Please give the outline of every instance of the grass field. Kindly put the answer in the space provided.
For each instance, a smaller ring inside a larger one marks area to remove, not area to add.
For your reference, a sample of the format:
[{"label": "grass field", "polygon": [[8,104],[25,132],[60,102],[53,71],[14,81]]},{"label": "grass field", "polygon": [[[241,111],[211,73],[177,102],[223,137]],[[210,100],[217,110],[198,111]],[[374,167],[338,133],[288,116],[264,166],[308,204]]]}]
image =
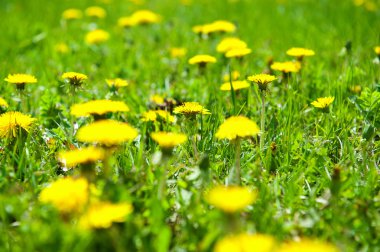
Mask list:
[{"label": "grass field", "polygon": [[[373,0],[251,0],[151,0],[46,1],[0,0],[1,32],[0,59],[0,251],[306,251],[380,251],[380,186],[379,182],[380,146],[380,2]],[[241,39],[232,45],[239,57],[227,57],[216,48],[228,36]],[[286,53],[293,47],[309,48],[316,55],[293,57]],[[217,62],[190,64],[188,59],[205,53]],[[262,73],[272,75],[274,80],[259,85],[251,76]],[[286,62],[295,69],[280,71],[274,69],[273,62]],[[105,101],[86,107],[85,102],[105,99],[119,102],[109,104]],[[315,100],[328,97],[329,101],[319,108]],[[246,88],[238,89],[235,80],[245,81]],[[181,110],[185,101],[200,103]],[[228,21],[217,26],[209,24],[218,20]],[[167,135],[159,135],[154,132],[173,132]],[[227,91],[219,90],[224,82]]]}]

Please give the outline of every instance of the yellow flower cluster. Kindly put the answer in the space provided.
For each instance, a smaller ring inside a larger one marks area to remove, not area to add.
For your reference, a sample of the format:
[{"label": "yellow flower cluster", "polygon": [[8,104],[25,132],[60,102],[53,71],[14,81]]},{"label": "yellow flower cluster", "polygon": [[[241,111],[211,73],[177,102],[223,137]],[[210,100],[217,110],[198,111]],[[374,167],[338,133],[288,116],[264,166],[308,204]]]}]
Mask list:
[{"label": "yellow flower cluster", "polygon": [[189,59],[188,63],[192,65],[197,64],[201,65],[205,65],[209,63],[216,63],[216,61],[217,61],[215,57],[208,55],[196,55]]},{"label": "yellow flower cluster", "polygon": [[8,82],[9,83],[22,85],[21,84],[37,83],[37,79],[32,75],[26,74],[9,74],[4,80]]},{"label": "yellow flower cluster", "polygon": [[275,239],[272,236],[260,234],[253,234],[241,233],[243,234],[232,235],[225,237],[217,242],[214,248],[214,252],[235,252],[233,251],[246,252],[252,251],[259,252],[271,252],[275,251],[276,243]]},{"label": "yellow flower cluster", "polygon": [[105,151],[103,149],[91,146],[90,147],[79,149],[68,151],[61,151],[58,155],[58,160],[66,167],[70,168],[80,164],[84,164],[93,163],[99,160],[100,160],[104,159],[105,155]]},{"label": "yellow flower cluster", "polygon": [[205,34],[218,33],[216,32],[224,33],[228,33],[235,32],[236,30],[236,26],[232,23],[228,21],[222,20],[218,20],[211,23],[200,25],[193,27],[193,32],[198,33]]},{"label": "yellow flower cluster", "polygon": [[191,115],[202,114],[206,115],[207,114],[211,114],[208,109],[206,109],[201,105],[197,102],[184,102],[182,105],[175,107],[173,113],[178,114]]},{"label": "yellow flower cluster", "polygon": [[85,37],[85,42],[90,45],[96,44],[100,44],[105,42],[110,39],[109,38],[110,36],[108,32],[104,30],[100,29],[95,29],[97,30],[93,30],[87,33]]},{"label": "yellow flower cluster", "polygon": [[235,81],[223,83],[220,88],[220,90],[225,91],[231,91],[231,83],[234,90],[238,90],[247,88],[251,85],[246,81],[244,80],[242,81]]},{"label": "yellow flower cluster", "polygon": [[124,87],[129,85],[127,81],[123,79],[119,78],[114,78],[116,79],[106,79],[106,82],[109,87],[113,87],[117,88]]},{"label": "yellow flower cluster", "polygon": [[317,100],[312,102],[311,104],[315,107],[318,108],[323,109],[327,108],[331,105],[335,98],[333,97],[324,97],[320,98],[317,98]]},{"label": "yellow flower cluster", "polygon": [[259,85],[260,90],[266,90],[269,83],[270,83],[275,80],[276,80],[276,77],[272,75],[264,74],[257,74],[248,77],[248,80],[255,83]]},{"label": "yellow flower cluster", "polygon": [[233,213],[242,210],[253,203],[257,197],[257,193],[245,187],[235,186],[225,186],[221,185],[213,188],[206,194],[206,201],[210,204],[223,211],[229,213]]},{"label": "yellow flower cluster", "polygon": [[142,115],[142,121],[146,122],[151,121],[156,121],[159,119],[161,119],[170,122],[175,122],[175,118],[174,116],[170,114],[170,112],[163,110],[149,110],[151,111],[144,112]]},{"label": "yellow flower cluster", "polygon": [[253,137],[258,135],[260,132],[260,130],[256,123],[247,118],[243,116],[233,116],[225,120],[225,121],[218,129],[215,135],[218,139],[224,139],[233,140],[239,138]]},{"label": "yellow flower cluster", "polygon": [[121,101],[103,100],[94,100],[84,103],[80,104],[76,104],[71,107],[71,112],[70,110],[71,115],[73,115],[77,117],[86,117],[92,115],[102,115],[107,113],[118,112],[128,112],[129,108],[125,103]]},{"label": "yellow flower cluster", "polygon": [[42,190],[40,194],[39,199],[42,203],[50,203],[62,213],[70,213],[77,212],[81,211],[88,202],[89,194],[89,185],[86,179],[82,178],[75,179],[70,177],[62,178],[52,183],[47,187]]},{"label": "yellow flower cluster", "polygon": [[22,129],[28,132],[33,123],[37,120],[29,115],[26,115],[19,112],[10,111],[0,115],[0,137],[16,137],[20,129]]},{"label": "yellow flower cluster", "polygon": [[170,132],[155,132],[151,134],[151,138],[156,142],[157,142],[160,147],[164,149],[171,149],[178,145],[182,144],[187,141],[187,137],[185,134]]},{"label": "yellow flower cluster", "polygon": [[301,70],[301,65],[298,61],[296,62],[291,61],[287,61],[285,62],[275,62],[270,66],[272,70],[280,71],[284,73],[299,72],[300,68]]}]

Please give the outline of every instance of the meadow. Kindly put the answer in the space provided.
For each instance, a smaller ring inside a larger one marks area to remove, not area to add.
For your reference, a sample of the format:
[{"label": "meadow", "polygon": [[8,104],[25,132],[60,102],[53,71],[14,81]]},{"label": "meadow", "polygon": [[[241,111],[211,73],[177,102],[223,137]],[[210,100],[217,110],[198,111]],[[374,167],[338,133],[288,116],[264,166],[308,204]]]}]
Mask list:
[{"label": "meadow", "polygon": [[0,0],[0,60],[0,251],[226,251],[291,252],[300,251],[380,251],[380,3],[374,0],[116,0],[48,1]]}]

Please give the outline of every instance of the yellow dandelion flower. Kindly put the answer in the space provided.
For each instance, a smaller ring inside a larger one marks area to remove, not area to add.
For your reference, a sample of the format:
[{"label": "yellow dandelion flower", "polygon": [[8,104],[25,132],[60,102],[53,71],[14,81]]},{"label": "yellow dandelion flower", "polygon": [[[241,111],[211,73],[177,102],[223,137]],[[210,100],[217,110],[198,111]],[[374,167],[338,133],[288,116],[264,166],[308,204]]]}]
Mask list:
[{"label": "yellow dandelion flower", "polygon": [[63,54],[65,54],[69,52],[70,50],[70,49],[66,43],[60,43],[56,44],[54,48],[56,52]]},{"label": "yellow dandelion flower", "polygon": [[160,147],[164,149],[171,149],[178,145],[182,144],[187,141],[187,137],[185,134],[170,132],[155,132],[151,134],[151,138],[156,142],[157,142]]},{"label": "yellow dandelion flower", "polygon": [[132,205],[128,203],[115,203],[117,204],[106,202],[97,202],[90,205],[88,209],[80,219],[79,222],[79,226],[84,229],[95,228],[107,228],[111,227],[112,223],[117,222],[124,222],[129,214],[132,213],[133,209]]},{"label": "yellow dandelion flower", "polygon": [[146,122],[151,121],[156,121],[159,119],[161,119],[168,122],[175,122],[175,117],[170,114],[170,112],[163,110],[149,110],[151,111],[144,112],[142,115],[142,121]]},{"label": "yellow dandelion flower", "polygon": [[152,95],[150,98],[150,101],[158,105],[161,105],[165,103],[165,101],[163,97],[161,95],[155,94],[156,95]]},{"label": "yellow dandelion flower", "polygon": [[131,17],[137,25],[145,24],[150,24],[157,23],[161,21],[161,16],[149,10],[140,10],[135,12],[131,15]]},{"label": "yellow dandelion flower", "polygon": [[177,114],[192,115],[201,114],[208,115],[206,114],[211,114],[208,109],[206,109],[201,105],[197,102],[184,102],[182,105],[175,107],[173,113]]},{"label": "yellow dandelion flower", "polygon": [[81,73],[73,72],[66,72],[61,75],[61,78],[67,81],[72,85],[74,86],[78,86],[82,85],[83,82],[88,79],[87,75]]},{"label": "yellow dandelion flower", "polygon": [[223,83],[220,88],[220,90],[225,91],[231,91],[231,83],[234,90],[238,90],[247,88],[251,85],[246,81],[244,80],[242,81],[235,81]]},{"label": "yellow dandelion flower", "polygon": [[243,57],[252,53],[252,50],[248,48],[233,48],[225,53],[225,57],[230,58],[239,58]]},{"label": "yellow dandelion flower", "polygon": [[314,56],[315,54],[315,52],[313,50],[304,48],[294,47],[286,51],[286,53],[287,55],[299,58],[302,58],[306,56]]},{"label": "yellow dandelion flower", "polygon": [[380,46],[376,46],[375,48],[374,46],[374,52],[378,55],[380,55]]},{"label": "yellow dandelion flower", "polygon": [[231,33],[236,31],[236,26],[231,22],[223,20],[219,20],[212,22],[213,23],[203,25],[202,29],[202,33],[205,34],[215,33],[219,32],[224,33]]},{"label": "yellow dandelion flower", "polygon": [[331,105],[335,98],[333,97],[324,97],[320,98],[317,98],[317,100],[312,102],[311,104],[316,108],[322,109],[326,109],[327,108]]},{"label": "yellow dandelion flower", "polygon": [[8,82],[9,83],[15,84],[17,85],[21,85],[35,83],[37,82],[37,80],[33,75],[25,74],[9,74],[4,80]]},{"label": "yellow dandelion flower", "polygon": [[39,196],[39,202],[51,204],[56,208],[62,213],[71,213],[80,212],[88,202],[89,194],[89,185],[86,179],[82,178],[75,179],[70,177],[65,177],[53,182],[48,186],[42,190]]},{"label": "yellow dandelion flower", "polygon": [[63,12],[62,14],[62,18],[68,20],[70,20],[81,19],[83,15],[81,10],[77,9],[75,9],[71,8],[73,9],[68,9]]},{"label": "yellow dandelion flower", "polygon": [[118,26],[125,28],[127,28],[132,27],[137,25],[136,20],[133,18],[129,16],[124,16],[126,17],[122,17],[118,19]]},{"label": "yellow dandelion flower", "polygon": [[284,73],[299,72],[300,68],[301,70],[301,64],[298,62],[288,61],[286,62],[275,62],[270,65],[271,69],[283,72]]},{"label": "yellow dandelion flower", "polygon": [[102,7],[96,6],[90,6],[92,7],[88,7],[85,11],[86,16],[90,17],[97,18],[101,19],[106,17],[106,12]]},{"label": "yellow dandelion flower", "polygon": [[105,152],[103,149],[91,146],[90,147],[79,149],[67,151],[63,151],[59,152],[58,157],[59,162],[63,164],[66,167],[70,168],[80,164],[84,164],[93,163],[99,160],[103,160],[105,156]]},{"label": "yellow dandelion flower", "polygon": [[260,90],[266,90],[268,85],[268,84],[277,79],[275,76],[266,74],[257,74],[248,77],[248,80],[255,83],[259,85]]},{"label": "yellow dandelion flower", "polygon": [[116,79],[106,79],[106,83],[107,83],[109,87],[113,87],[117,88],[124,87],[129,85],[127,81],[123,79],[119,78],[114,78]]},{"label": "yellow dandelion flower", "polygon": [[250,190],[249,188],[237,186],[226,186],[220,185],[211,189],[206,195],[206,201],[210,204],[223,211],[229,213],[233,213],[244,209],[255,201],[257,197],[257,192]]},{"label": "yellow dandelion flower", "polygon": [[208,55],[197,55],[189,59],[188,63],[193,65],[196,64],[205,65],[209,63],[216,63],[216,61],[217,61],[215,57]]},{"label": "yellow dandelion flower", "polygon": [[84,117],[92,115],[102,115],[107,113],[120,112],[128,112],[129,108],[125,103],[121,101],[103,100],[94,100],[92,101],[87,102],[80,104],[76,104],[71,107],[70,111],[71,115],[73,115],[77,117]]},{"label": "yellow dandelion flower", "polygon": [[170,49],[170,54],[172,58],[179,58],[185,56],[187,52],[187,50],[188,49],[184,48],[175,47]]},{"label": "yellow dandelion flower", "polygon": [[109,38],[110,36],[108,32],[104,30],[100,29],[95,29],[97,30],[93,30],[87,33],[85,37],[85,42],[90,45],[96,44],[100,44],[105,42],[110,39]]},{"label": "yellow dandelion flower", "polygon": [[11,111],[12,112],[7,112],[0,115],[0,137],[16,137],[20,129],[25,130],[27,133],[31,127],[36,120],[36,119],[31,117],[30,115],[26,115],[19,112]]},{"label": "yellow dandelion flower", "polygon": [[274,238],[270,235],[258,234],[246,234],[242,233],[244,234],[233,235],[225,237],[217,242],[214,248],[214,252],[220,252],[247,251],[251,251],[253,248],[255,252],[273,252],[276,246],[276,242]]},{"label": "yellow dandelion flower", "polygon": [[228,38],[224,38],[217,46],[217,52],[224,53],[233,49],[247,48],[247,44],[243,41],[238,38],[234,37],[226,37]]},{"label": "yellow dandelion flower", "polygon": [[6,99],[5,101],[4,99],[0,97],[0,106],[6,108],[9,106],[7,102],[6,103]]},{"label": "yellow dandelion flower", "polygon": [[304,239],[298,242],[293,241],[293,242],[286,243],[277,251],[282,252],[305,252],[303,251],[312,252],[339,252],[339,250],[333,245],[325,242],[314,240],[310,240]]},{"label": "yellow dandelion flower", "polygon": [[203,29],[203,25],[197,25],[193,27],[192,26],[192,31],[197,34],[198,34],[202,33]]},{"label": "yellow dandelion flower", "polygon": [[149,110],[151,111],[144,112],[142,115],[142,121],[146,122],[150,121],[154,121],[153,122],[157,120],[157,115],[156,111],[155,111]]},{"label": "yellow dandelion flower", "polygon": [[[235,71],[232,72],[231,75],[233,81],[238,80],[240,77],[240,72],[235,70]],[[223,81],[225,82],[229,82],[230,80],[230,73],[228,73],[223,76]]]},{"label": "yellow dandelion flower", "polygon": [[118,145],[124,142],[130,141],[135,139],[138,135],[138,131],[130,126],[126,123],[124,123],[112,120],[100,120],[102,121],[97,121],[83,127],[78,130],[76,137],[79,141],[83,142],[94,143],[98,143],[109,146]]},{"label": "yellow dandelion flower", "polygon": [[241,138],[252,137],[257,136],[260,132],[260,130],[256,123],[252,121],[246,117],[242,116],[233,116],[229,118],[224,122],[224,123],[220,125],[215,135],[218,139],[224,139],[233,140],[237,138]]},{"label": "yellow dandelion flower", "polygon": [[158,117],[166,121],[171,122],[175,122],[175,117],[172,115],[171,115],[169,111],[163,110],[157,110],[155,111]]}]

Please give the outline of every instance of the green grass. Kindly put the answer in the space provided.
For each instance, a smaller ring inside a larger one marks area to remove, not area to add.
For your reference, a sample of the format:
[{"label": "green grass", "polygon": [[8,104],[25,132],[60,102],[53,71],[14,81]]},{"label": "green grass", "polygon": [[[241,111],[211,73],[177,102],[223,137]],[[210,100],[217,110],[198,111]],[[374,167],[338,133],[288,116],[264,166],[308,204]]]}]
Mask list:
[{"label": "green grass", "polygon": [[[242,184],[258,190],[258,200],[239,216],[240,231],[273,235],[280,242],[303,237],[315,238],[333,243],[343,251],[380,251],[379,129],[380,125],[379,64],[372,61],[376,58],[373,47],[380,44],[380,11],[371,12],[348,1],[330,0],[313,1],[299,0],[288,1],[260,0],[220,1],[200,0],[187,7],[173,0],[149,1],[139,6],[127,1],[112,0],[110,4],[91,1],[34,1],[13,0],[1,2],[0,9],[2,38],[0,42],[0,76],[3,80],[9,73],[29,73],[38,77],[38,84],[27,85],[21,107],[15,87],[1,80],[0,94],[10,105],[8,111],[20,109],[38,119],[37,127],[17,141],[23,146],[21,152],[9,147],[6,139],[0,139],[0,251],[212,251],[215,242],[230,232],[225,215],[205,202],[203,192],[215,185],[225,183],[235,162],[234,145],[215,139],[214,134],[224,119],[237,114],[244,115],[260,124],[261,99],[259,89],[254,85],[249,89],[233,93],[219,91],[224,75],[238,69],[242,78],[264,71],[269,57],[277,61],[291,60],[284,52],[294,46],[312,48],[317,54],[306,59],[302,72],[291,77],[288,90],[279,81],[270,84],[266,100],[266,138],[264,150],[260,151],[259,142],[254,139],[243,140],[241,147]],[[80,126],[90,123],[91,119],[73,119],[69,112],[71,103],[106,98],[125,101],[131,112],[112,115],[114,119],[127,122],[139,130],[139,139],[120,147],[110,161],[113,171],[112,178],[103,179],[100,172],[96,185],[103,189],[102,199],[116,202],[125,201],[133,203],[134,210],[125,223],[118,223],[108,229],[83,232],[76,228],[76,218],[65,219],[51,206],[38,202],[39,192],[51,182],[63,176],[78,174],[78,168],[64,172],[55,158],[59,150],[67,150],[71,144],[82,146],[72,135],[72,119]],[[148,136],[155,126],[141,121],[141,114],[150,108],[149,97],[154,93],[184,101],[198,101],[213,113],[195,122],[177,115],[177,123],[163,126],[169,131],[203,133],[197,143],[198,155],[194,155],[191,141],[176,149],[166,165],[156,159],[159,149]],[[203,39],[192,32],[191,27],[224,18],[237,24],[236,36],[247,42],[253,53],[241,61],[224,59],[215,49],[220,40],[229,35],[219,34]],[[117,26],[117,19],[139,9],[150,9],[164,17],[161,23],[149,26],[135,27],[126,31]],[[104,7],[108,16],[102,20],[83,19],[65,24],[60,15],[67,8],[83,9],[94,4]],[[73,98],[69,96],[67,84],[59,78],[66,71],[82,72],[90,77]],[[217,56],[218,63],[207,66],[205,75],[198,75],[198,68],[188,64],[187,59],[194,55],[203,53]],[[109,41],[98,46],[87,46],[84,41],[85,34],[94,27],[107,30],[111,36]],[[158,169],[168,169],[166,200],[160,202],[155,195]],[[131,85],[120,90],[117,96],[111,96],[104,80],[113,76],[128,79]],[[322,113],[310,105],[317,97],[335,96],[329,113]],[[170,59],[169,50],[173,47],[186,47],[187,55],[176,62]],[[72,51],[63,55],[55,51],[55,44],[65,42]],[[349,88],[360,84],[363,94],[352,93]],[[352,46],[345,54],[341,52],[349,40]],[[46,137],[55,139],[54,147],[47,143]]]}]

